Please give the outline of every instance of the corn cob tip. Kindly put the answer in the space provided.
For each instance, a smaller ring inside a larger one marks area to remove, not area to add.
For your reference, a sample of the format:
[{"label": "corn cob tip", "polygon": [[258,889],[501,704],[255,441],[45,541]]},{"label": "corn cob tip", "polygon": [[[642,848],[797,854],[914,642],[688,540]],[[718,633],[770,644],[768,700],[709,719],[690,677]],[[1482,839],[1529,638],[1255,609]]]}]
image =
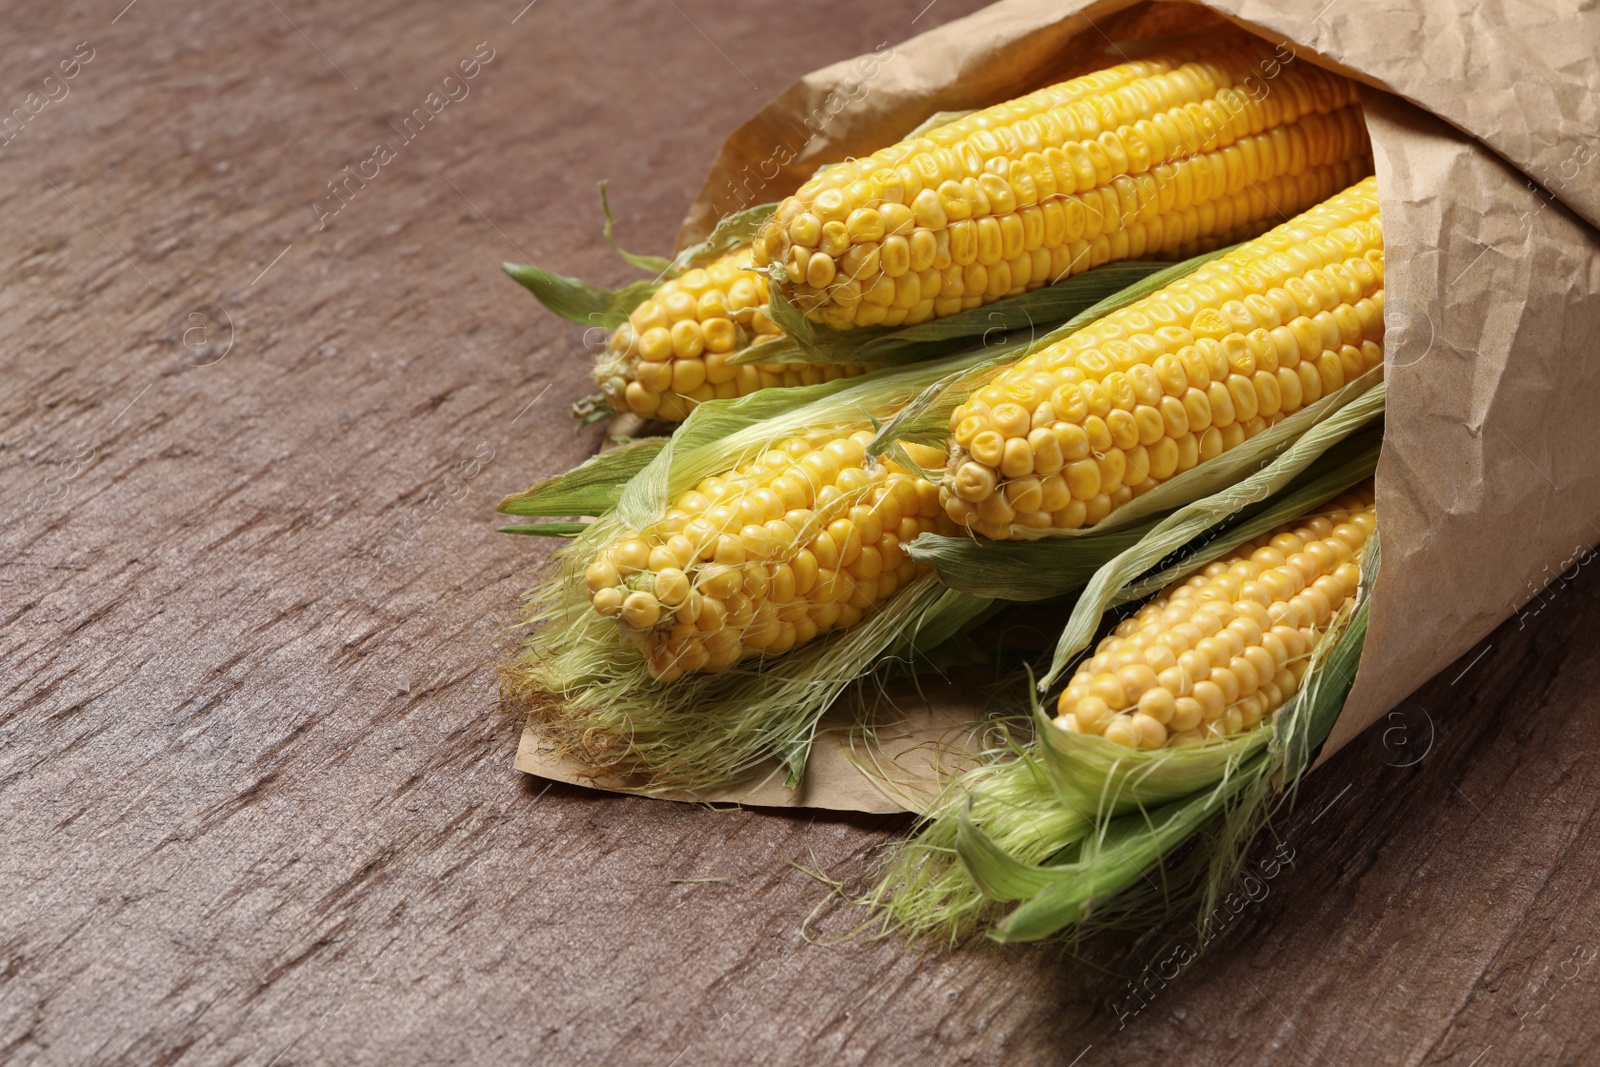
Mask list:
[{"label": "corn cob tip", "polygon": [[747,248],[669,280],[630,313],[628,321],[612,333],[594,376],[612,409],[681,422],[694,402],[713,398],[719,391],[734,397],[741,370],[726,365],[726,355],[762,336],[774,335],[779,331],[765,312],[768,296],[765,279],[750,270]]},{"label": "corn cob tip", "polygon": [[745,396],[762,388],[814,384],[865,373],[859,366],[821,364],[733,364],[730,359],[744,349],[782,334],[770,315],[768,280],[751,266],[751,249],[747,246],[667,281],[630,313],[628,321],[611,334],[593,375],[609,407],[618,412],[631,412],[643,418],[679,423],[701,402]]},{"label": "corn cob tip", "polygon": [[799,436],[780,441],[728,474],[709,478],[678,498],[662,520],[642,531],[629,531],[600,552],[584,574],[594,611],[614,619],[643,651],[653,677],[665,684],[691,672],[721,672],[748,658],[777,656],[835,629],[853,625],[924,571],[901,548],[922,533],[947,527],[934,485],[891,461],[869,462],[865,450],[873,432],[857,430]]}]

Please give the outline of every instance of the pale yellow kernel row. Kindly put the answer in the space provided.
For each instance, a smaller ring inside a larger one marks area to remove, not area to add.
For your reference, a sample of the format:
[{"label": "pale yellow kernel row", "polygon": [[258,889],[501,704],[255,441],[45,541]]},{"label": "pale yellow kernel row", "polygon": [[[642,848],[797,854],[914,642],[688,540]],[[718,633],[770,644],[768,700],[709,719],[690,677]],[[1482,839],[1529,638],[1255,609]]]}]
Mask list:
[{"label": "pale yellow kernel row", "polygon": [[[874,436],[869,430],[840,430],[784,439],[728,473],[706,479],[678,499],[663,519],[645,530],[626,533],[598,554],[584,576],[595,611],[615,619],[639,643],[654,678],[667,683],[693,671],[725,671],[746,658],[778,656],[834,629],[851,626],[923,572],[902,547],[924,533],[948,528],[934,485],[893,462],[868,462],[864,448]],[[936,451],[908,444],[920,461],[937,462]]]},{"label": "pale yellow kernel row", "polygon": [[1370,480],[1322,509],[1254,539],[1158,594],[1097,645],[1094,655],[1081,663],[1058,700],[1057,726],[1071,732],[1094,734],[1128,748],[1155,749],[1188,745],[1249,732],[1267,722],[1302,687],[1313,647],[1358,591],[1363,547],[1377,528]]}]

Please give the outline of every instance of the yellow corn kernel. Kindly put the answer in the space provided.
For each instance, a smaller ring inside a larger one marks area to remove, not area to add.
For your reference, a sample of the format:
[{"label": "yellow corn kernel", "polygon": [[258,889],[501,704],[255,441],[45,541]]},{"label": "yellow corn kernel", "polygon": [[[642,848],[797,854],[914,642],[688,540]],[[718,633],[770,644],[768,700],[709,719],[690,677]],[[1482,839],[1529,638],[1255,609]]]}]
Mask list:
[{"label": "yellow corn kernel", "polygon": [[1362,548],[1377,528],[1372,484],[1369,480],[1324,507],[1243,544],[1151,599],[1096,646],[1095,654],[1081,664],[1058,700],[1056,724],[1072,732],[1098,735],[1124,747],[1150,749],[1179,746],[1248,732],[1267,722],[1299,690],[1310,652],[1331,622],[1356,595]]},{"label": "yellow corn kernel", "polygon": [[1062,474],[1068,495],[1055,494],[1047,514],[1056,528],[1075,528],[1100,521],[1131,497],[1224,452],[1382,363],[1382,257],[1375,180],[1368,178],[1175,283],[1008,367],[956,408],[950,419],[955,433],[940,493],[951,519],[994,539],[1012,537],[1011,517],[988,499],[1007,496],[1016,481]]}]

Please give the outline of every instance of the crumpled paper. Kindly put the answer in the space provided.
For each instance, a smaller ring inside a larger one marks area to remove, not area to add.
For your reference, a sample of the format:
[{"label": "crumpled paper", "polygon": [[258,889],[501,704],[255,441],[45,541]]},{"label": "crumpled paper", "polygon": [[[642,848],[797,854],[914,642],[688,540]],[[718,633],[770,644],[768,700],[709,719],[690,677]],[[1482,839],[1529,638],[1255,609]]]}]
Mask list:
[{"label": "crumpled paper", "polygon": [[[822,163],[862,154],[897,139],[933,112],[985,106],[1103,64],[1114,43],[1171,34],[1227,19],[1364,84],[1386,239],[1387,419],[1376,485],[1384,549],[1360,671],[1322,756],[1324,760],[1525,605],[1547,601],[1563,573],[1589,562],[1600,536],[1600,145],[1600,9],[1561,12],[1532,4],[1350,0],[1212,0],[1205,6],[1172,0],[1005,0],[917,37],[811,73],[775,99],[727,140],[679,235],[680,247],[702,238],[720,215],[790,193]],[[821,735],[801,789],[789,791],[774,777],[689,799],[871,811],[920,809],[935,795],[948,758],[977,743],[962,727],[979,709],[958,693],[912,709],[882,733],[894,785],[877,784],[843,729]],[[627,791],[628,783],[589,780],[581,766],[550,760],[527,734],[516,766],[534,774]]]}]

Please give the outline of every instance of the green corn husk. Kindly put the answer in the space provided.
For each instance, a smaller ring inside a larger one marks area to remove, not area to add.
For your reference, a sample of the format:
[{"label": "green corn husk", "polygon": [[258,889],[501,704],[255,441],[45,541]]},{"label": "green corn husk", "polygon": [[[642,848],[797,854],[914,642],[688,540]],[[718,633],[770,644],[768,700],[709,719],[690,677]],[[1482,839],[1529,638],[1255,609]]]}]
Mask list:
[{"label": "green corn husk", "polygon": [[1091,828],[1092,820],[1057,797],[1040,759],[1027,747],[1013,742],[984,754],[990,761],[952,780],[936,810],[946,814],[922,822],[915,835],[900,846],[880,884],[863,902],[917,937],[954,943],[972,931],[1003,919],[1006,901],[1018,899],[1003,873],[982,891],[958,857],[957,846],[966,842],[963,827],[971,818],[994,829],[993,845],[1025,867],[1045,863],[1060,854],[1064,843],[1079,840]]},{"label": "green corn husk", "polygon": [[[988,754],[991,761],[966,773],[885,866],[879,883],[865,902],[913,937],[953,942],[982,928],[1001,941],[1033,940],[1111,920],[1148,927],[1197,902],[1207,914],[1242,871],[1246,849],[1293,792],[1333,726],[1359,663],[1371,589],[1380,563],[1376,536],[1369,541],[1360,589],[1311,651],[1312,669],[1300,691],[1260,730],[1195,747],[1132,752],[1101,738],[1061,731],[1045,716],[1030,685],[1034,740]],[[1124,603],[1160,589],[1256,534],[1324,504],[1357,480],[1346,457],[1333,456],[1254,515],[1197,546],[1182,559],[1128,580],[1099,582],[1109,595],[1081,598],[1073,622],[1093,616],[1092,635],[1106,603]],[[1201,840],[1182,866],[1186,878],[1157,881],[1157,869],[1204,830]]]},{"label": "green corn husk", "polygon": [[[1171,917],[1178,908],[1199,901],[1201,915],[1210,914],[1243,868],[1247,847],[1284,804],[1290,803],[1302,775],[1329,734],[1352,684],[1366,634],[1371,583],[1379,566],[1376,537],[1363,566],[1363,583],[1354,606],[1341,614],[1312,651],[1312,670],[1302,691],[1274,717],[1264,748],[1236,763],[1211,787],[1152,810],[1144,805],[1130,813],[1100,820],[1096,834],[1084,839],[1072,861],[1054,868],[1033,866],[1028,873],[1044,884],[996,926],[992,936],[1001,941],[1037,940],[1089,919],[1095,906],[1136,883],[1208,824],[1213,826],[1206,872],[1197,885],[1147,895],[1143,921],[1150,925]],[[962,863],[983,873],[991,862],[1009,870],[1022,861],[1019,857],[994,858],[992,850],[973,847],[960,852]],[[1066,731],[1049,730],[1047,752],[1060,746]],[[1223,746],[1243,743],[1230,738]],[[1163,769],[1151,777],[1166,777]]]},{"label": "green corn husk", "polygon": [[[615,508],[621,497],[624,486],[659,454],[667,442],[668,438],[639,438],[598,454],[571,471],[543,481],[526,491],[505,497],[498,508],[503,513],[528,517],[599,516]],[[577,536],[587,523],[544,523],[500,527],[500,532],[552,536]]]},{"label": "green corn husk", "polygon": [[983,338],[1038,331],[1069,320],[1101,302],[1175,265],[1157,261],[1119,261],[1101,266],[1051,285],[913,326],[899,327],[868,326],[842,332],[805,319],[774,284],[768,288],[772,320],[783,330],[782,335],[752,347],[730,361],[734,363],[769,362],[825,363],[896,366],[946,353]]}]

